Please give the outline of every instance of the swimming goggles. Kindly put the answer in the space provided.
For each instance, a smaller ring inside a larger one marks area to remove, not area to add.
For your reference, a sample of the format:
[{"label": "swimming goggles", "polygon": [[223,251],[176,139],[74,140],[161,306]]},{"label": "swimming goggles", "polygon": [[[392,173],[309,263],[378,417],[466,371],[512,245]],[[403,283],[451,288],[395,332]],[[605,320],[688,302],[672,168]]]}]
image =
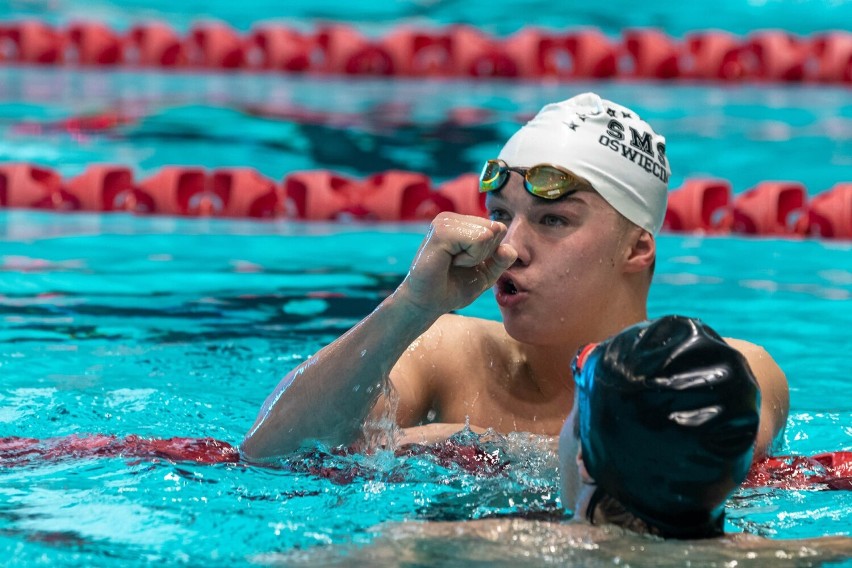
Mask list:
[{"label": "swimming goggles", "polygon": [[540,164],[527,168],[511,167],[502,160],[498,159],[492,159],[485,162],[479,181],[479,191],[483,193],[501,189],[508,179],[510,172],[516,172],[524,177],[524,188],[532,195],[546,199],[553,200],[577,189],[580,184],[586,185],[585,180],[568,171],[556,166],[548,164]]}]

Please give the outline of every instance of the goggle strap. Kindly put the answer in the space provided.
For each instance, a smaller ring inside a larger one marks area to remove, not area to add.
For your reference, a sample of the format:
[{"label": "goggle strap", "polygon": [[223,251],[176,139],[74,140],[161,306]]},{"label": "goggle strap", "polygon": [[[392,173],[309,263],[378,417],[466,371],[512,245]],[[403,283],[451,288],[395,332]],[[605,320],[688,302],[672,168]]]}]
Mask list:
[{"label": "goggle strap", "polygon": [[576,363],[577,372],[581,371],[591,351],[595,349],[598,345],[598,343],[591,343],[584,346],[580,351],[577,356]]}]

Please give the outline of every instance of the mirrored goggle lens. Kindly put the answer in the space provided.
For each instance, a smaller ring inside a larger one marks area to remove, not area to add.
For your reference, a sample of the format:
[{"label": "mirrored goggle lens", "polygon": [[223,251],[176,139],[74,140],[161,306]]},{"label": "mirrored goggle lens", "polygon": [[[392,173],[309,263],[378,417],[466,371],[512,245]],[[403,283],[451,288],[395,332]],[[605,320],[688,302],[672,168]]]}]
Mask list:
[{"label": "mirrored goggle lens", "polygon": [[508,172],[505,166],[498,161],[494,160],[488,160],[484,166],[479,179],[479,188],[480,192],[488,192],[500,188],[504,182]]},{"label": "mirrored goggle lens", "polygon": [[534,195],[547,199],[557,199],[575,187],[578,182],[578,178],[568,172],[559,169],[553,166],[545,165],[538,165],[529,169],[525,177],[525,186],[527,190]]}]

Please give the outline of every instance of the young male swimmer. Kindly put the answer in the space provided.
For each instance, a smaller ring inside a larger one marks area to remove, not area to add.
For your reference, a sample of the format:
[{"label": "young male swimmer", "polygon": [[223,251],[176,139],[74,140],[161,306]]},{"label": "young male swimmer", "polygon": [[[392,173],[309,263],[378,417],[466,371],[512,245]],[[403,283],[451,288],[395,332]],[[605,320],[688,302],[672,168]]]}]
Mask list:
[{"label": "young male swimmer", "polygon": [[[724,535],[725,502],[745,478],[753,458],[759,427],[761,396],[756,379],[743,356],[700,320],[679,316],[668,316],[632,326],[598,344],[590,344],[576,355],[572,365],[576,388],[574,407],[560,434],[559,454],[562,504],[575,512],[572,522],[535,521],[503,518],[458,522],[412,522],[379,526],[371,546],[359,546],[344,556],[338,547],[331,554],[333,559],[376,564],[388,559],[390,565],[441,564],[448,559],[460,566],[473,562],[514,566],[517,562],[580,565],[611,564],[692,566],[798,566],[845,558],[852,554],[852,538],[837,537],[797,540],[771,540],[745,534]],[[311,550],[310,560],[322,563],[323,548]]]},{"label": "young male swimmer", "polygon": [[[313,438],[331,445],[348,444],[360,438],[365,418],[393,415],[400,427],[411,428],[406,439],[433,439],[456,432],[466,420],[474,428],[491,428],[502,433],[517,431],[556,436],[573,405],[575,384],[566,373],[571,355],[582,345],[601,340],[647,318],[647,299],[656,257],[656,235],[663,222],[670,171],[664,138],[631,110],[590,92],[547,106],[510,138],[496,159],[487,161],[480,181],[490,219],[447,213],[436,216],[403,282],[387,299],[352,329],[289,373],[269,396],[240,448],[247,459],[260,460],[287,454]],[[729,340],[749,360],[763,395],[756,453],[765,454],[787,420],[788,394],[785,375],[763,349],[744,341]],[[503,322],[451,315],[493,286]]]}]

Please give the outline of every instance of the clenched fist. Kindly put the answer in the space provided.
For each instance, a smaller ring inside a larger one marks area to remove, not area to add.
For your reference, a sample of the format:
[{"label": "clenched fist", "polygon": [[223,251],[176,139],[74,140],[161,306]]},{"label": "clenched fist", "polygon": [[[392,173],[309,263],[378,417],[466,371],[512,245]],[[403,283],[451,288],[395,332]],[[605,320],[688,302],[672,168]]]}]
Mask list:
[{"label": "clenched fist", "polygon": [[518,253],[509,245],[501,243],[508,229],[501,223],[478,217],[446,212],[439,215],[433,220],[429,232],[422,243],[406,277],[395,295],[426,312],[437,316],[466,306],[494,284],[501,274],[515,262]]}]

